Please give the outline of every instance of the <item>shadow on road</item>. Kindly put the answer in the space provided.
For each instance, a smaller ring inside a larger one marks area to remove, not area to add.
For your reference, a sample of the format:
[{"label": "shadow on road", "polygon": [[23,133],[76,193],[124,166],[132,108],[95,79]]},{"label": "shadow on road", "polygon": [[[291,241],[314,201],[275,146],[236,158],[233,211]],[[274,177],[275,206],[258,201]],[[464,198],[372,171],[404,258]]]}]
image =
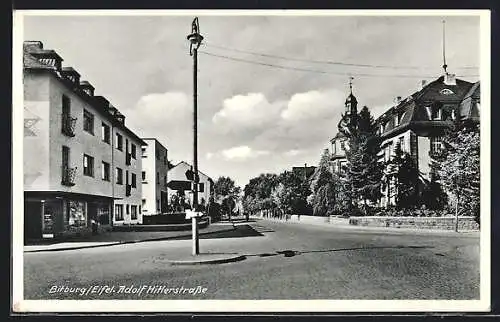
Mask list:
[{"label": "shadow on road", "polygon": [[[230,238],[253,237],[265,236],[254,229],[249,225],[236,225],[233,230],[217,232],[202,234],[198,237],[201,239],[211,239]],[[188,240],[192,238],[191,236],[182,236],[178,237],[172,238],[172,240]]]},{"label": "shadow on road", "polygon": [[301,251],[289,250],[277,251],[273,253],[248,254],[244,255],[247,257],[265,257],[278,256],[282,255],[285,257],[293,257],[297,255],[312,253],[323,253],[345,251],[367,250],[374,249],[403,249],[405,248],[414,249],[433,248],[433,246],[382,246],[378,247],[374,246],[372,247],[363,247],[347,248],[343,248],[324,250],[317,250]]}]

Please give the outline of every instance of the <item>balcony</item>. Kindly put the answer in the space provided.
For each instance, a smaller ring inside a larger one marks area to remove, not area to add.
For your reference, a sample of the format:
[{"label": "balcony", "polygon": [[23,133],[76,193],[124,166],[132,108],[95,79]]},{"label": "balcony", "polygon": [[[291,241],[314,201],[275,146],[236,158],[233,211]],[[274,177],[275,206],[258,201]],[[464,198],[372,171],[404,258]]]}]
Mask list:
[{"label": "balcony", "polygon": [[72,137],[76,136],[75,135],[75,126],[77,118],[70,117],[72,116],[63,112],[62,117],[62,133],[67,136]]},{"label": "balcony", "polygon": [[69,186],[74,186],[75,184],[75,179],[76,175],[77,167],[69,168],[71,167],[63,166],[62,169],[62,182],[61,180],[62,185]]},{"label": "balcony", "polygon": [[126,153],[126,165],[131,165],[131,155],[130,153]]},{"label": "balcony", "polygon": [[129,184],[127,184],[126,187],[126,194],[127,198],[129,196],[131,196],[131,190],[132,186]]}]

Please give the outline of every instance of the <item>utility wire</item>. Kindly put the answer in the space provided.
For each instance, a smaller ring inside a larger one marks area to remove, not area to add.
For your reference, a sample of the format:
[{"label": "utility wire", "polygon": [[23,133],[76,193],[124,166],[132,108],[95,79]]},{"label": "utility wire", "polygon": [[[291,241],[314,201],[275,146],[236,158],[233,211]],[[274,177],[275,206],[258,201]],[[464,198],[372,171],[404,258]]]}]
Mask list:
[{"label": "utility wire", "polygon": [[[324,64],[344,66],[359,67],[371,68],[394,69],[434,69],[436,68],[430,67],[406,66],[373,65],[375,64],[361,64],[332,61],[305,59],[289,57],[282,56],[269,54],[260,53],[237,49],[208,43],[209,44],[204,43],[205,46],[210,47],[242,53],[251,55],[264,57],[269,58],[273,58],[292,61],[312,63],[319,64]],[[478,67],[473,66],[457,67],[456,69],[478,69]]]},{"label": "utility wire", "polygon": [[[401,74],[397,75],[393,74],[377,74],[355,73],[346,73],[326,71],[294,67],[273,64],[239,58],[223,55],[221,55],[205,51],[199,51],[199,53],[206,55],[225,59],[233,61],[242,62],[252,64],[265,66],[287,70],[292,70],[297,71],[317,73],[324,74],[344,76],[370,77],[384,77],[407,78],[432,78],[436,76],[424,75],[407,75]],[[457,75],[457,77],[476,77],[479,75]]]}]

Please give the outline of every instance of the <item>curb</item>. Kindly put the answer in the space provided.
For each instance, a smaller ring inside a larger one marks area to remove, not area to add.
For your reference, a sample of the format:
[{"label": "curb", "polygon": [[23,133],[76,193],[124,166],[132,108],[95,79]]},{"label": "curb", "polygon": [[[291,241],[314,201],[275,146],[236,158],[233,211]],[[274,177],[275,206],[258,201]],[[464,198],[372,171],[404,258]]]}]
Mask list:
[{"label": "curb", "polygon": [[[94,245],[83,246],[69,247],[50,249],[46,249],[28,250],[22,252],[24,253],[50,252],[73,250],[84,249],[90,248],[105,247],[121,245],[138,243],[154,241],[173,240],[186,237],[191,236],[191,233],[187,234],[177,236],[163,237],[135,240],[127,241],[109,242],[108,244]],[[226,229],[217,231],[209,232],[199,232],[198,236],[231,231],[237,229],[234,227],[229,228],[231,229]]]},{"label": "curb", "polygon": [[241,261],[246,259],[247,257],[244,255],[235,255],[233,256],[229,256],[225,258],[211,259],[205,259],[181,260],[167,260],[167,262],[171,265],[179,266],[184,265],[194,265],[215,264],[219,264],[235,262]]}]

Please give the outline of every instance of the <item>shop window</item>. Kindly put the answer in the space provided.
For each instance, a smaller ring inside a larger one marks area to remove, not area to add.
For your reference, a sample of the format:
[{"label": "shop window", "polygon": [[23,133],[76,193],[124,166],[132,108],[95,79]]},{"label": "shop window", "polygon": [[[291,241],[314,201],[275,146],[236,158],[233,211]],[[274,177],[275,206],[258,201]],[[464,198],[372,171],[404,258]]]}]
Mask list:
[{"label": "shop window", "polygon": [[66,220],[69,227],[86,227],[87,225],[87,217],[85,203],[80,201],[69,201],[68,203],[68,207],[66,215]]}]

